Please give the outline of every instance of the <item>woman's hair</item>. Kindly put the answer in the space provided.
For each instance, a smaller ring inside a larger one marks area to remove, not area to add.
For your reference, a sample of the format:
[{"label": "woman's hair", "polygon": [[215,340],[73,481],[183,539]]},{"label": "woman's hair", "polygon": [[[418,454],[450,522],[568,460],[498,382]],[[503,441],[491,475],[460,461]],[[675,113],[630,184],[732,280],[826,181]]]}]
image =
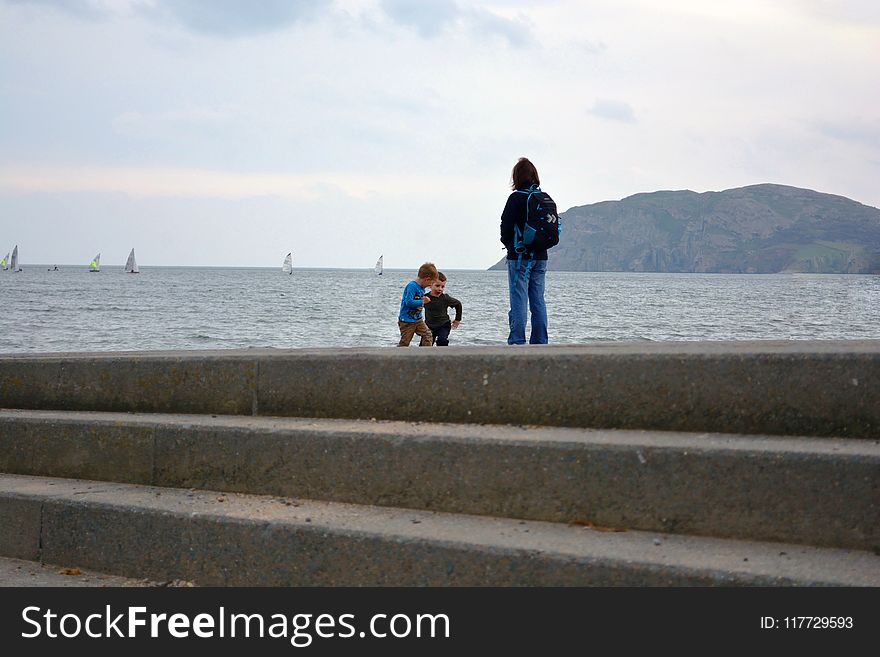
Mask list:
[{"label": "woman's hair", "polygon": [[518,189],[526,187],[530,184],[535,184],[540,185],[540,181],[537,170],[533,163],[525,157],[521,157],[514,166],[511,175],[511,185],[512,189]]}]

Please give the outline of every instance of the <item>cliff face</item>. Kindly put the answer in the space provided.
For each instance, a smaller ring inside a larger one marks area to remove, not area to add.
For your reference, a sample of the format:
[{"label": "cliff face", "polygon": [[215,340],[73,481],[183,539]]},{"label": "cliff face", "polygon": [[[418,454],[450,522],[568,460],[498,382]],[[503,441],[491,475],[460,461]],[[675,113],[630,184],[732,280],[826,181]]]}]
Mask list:
[{"label": "cliff face", "polygon": [[[561,214],[563,229],[560,244],[549,252],[551,270],[594,271],[760,273],[795,272],[836,273],[880,273],[880,210],[843,197],[788,186],[763,184],[717,192],[661,191],[634,195],[628,198],[572,208]],[[493,269],[505,266],[502,260]]]}]

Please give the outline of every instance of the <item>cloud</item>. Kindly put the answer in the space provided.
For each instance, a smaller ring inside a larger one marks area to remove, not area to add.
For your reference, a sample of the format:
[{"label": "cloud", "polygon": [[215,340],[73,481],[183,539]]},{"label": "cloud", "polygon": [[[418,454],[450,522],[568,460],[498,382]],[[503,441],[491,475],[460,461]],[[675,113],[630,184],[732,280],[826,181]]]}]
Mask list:
[{"label": "cloud", "polygon": [[526,46],[533,42],[530,25],[523,19],[510,19],[499,15],[480,7],[461,8],[454,0],[423,0],[417,3],[410,0],[381,0],[381,9],[392,21],[406,27],[414,29],[421,37],[428,39],[435,38],[444,32],[459,27],[465,27],[479,37],[499,37],[516,47]]},{"label": "cloud", "polygon": [[520,47],[529,45],[533,42],[530,26],[523,20],[512,20],[497,15],[483,9],[475,9],[468,13],[474,31],[479,34],[492,35],[500,37],[508,41],[511,46]]},{"label": "cloud", "polygon": [[572,46],[578,48],[582,51],[588,54],[593,55],[601,54],[607,51],[608,46],[605,42],[599,41],[593,41],[581,40],[573,43]]},{"label": "cloud", "polygon": [[235,118],[234,114],[228,110],[212,108],[192,108],[183,110],[172,110],[154,113],[137,112],[133,111],[125,112],[115,117],[112,121],[113,130],[118,134],[134,137],[142,137],[153,138],[163,135],[169,130],[191,130],[217,126],[222,127],[232,124]]},{"label": "cloud", "polygon": [[880,148],[880,121],[850,120],[852,121],[818,121],[814,123],[814,129],[821,134],[837,141],[852,142],[871,148]]},{"label": "cloud", "polygon": [[113,15],[137,14],[153,22],[177,24],[190,31],[213,36],[228,37],[246,36],[284,29],[295,23],[313,19],[331,4],[331,0],[259,0],[251,3],[239,0],[1,0],[7,4],[50,8],[86,20],[101,20]]},{"label": "cloud", "polygon": [[[235,38],[283,30],[295,24],[309,22],[323,14],[334,10],[333,0],[260,0],[253,2],[235,0],[0,0],[1,4],[40,7],[63,12],[83,20],[102,20],[114,15],[136,15],[156,23],[179,26],[190,32],[216,37]],[[395,24],[414,30],[421,38],[432,39],[455,29],[466,29],[480,38],[497,37],[516,47],[527,46],[534,42],[531,25],[524,17],[508,18],[478,6],[460,5],[454,0],[380,0],[379,10]],[[361,20],[366,26],[370,22],[362,14]],[[336,11],[337,20],[346,13]]]},{"label": "cloud", "polygon": [[413,2],[409,0],[382,0],[381,7],[387,16],[397,23],[414,29],[422,36],[426,38],[432,38],[437,36],[445,29],[459,20],[461,16],[461,11],[453,0],[423,0],[419,2]]},{"label": "cloud", "polygon": [[177,23],[189,30],[206,35],[225,37],[238,37],[280,30],[298,22],[311,20],[330,5],[329,0],[260,0],[256,2],[243,2],[239,0],[176,0],[166,3],[155,3],[143,9],[145,15],[155,20],[164,20]]},{"label": "cloud", "polygon": [[[99,167],[95,166],[53,167],[0,166],[0,192],[25,193],[121,193],[135,198],[150,197],[237,199],[264,197],[315,199],[330,191],[352,198],[368,198],[377,194],[390,198],[436,192],[436,178],[428,173],[392,174],[350,174],[327,172],[300,174],[268,173],[240,173],[202,169],[159,167]],[[464,189],[470,182],[469,176],[452,176],[445,180],[451,187]]]},{"label": "cloud", "polygon": [[860,26],[880,26],[880,4],[875,0],[848,0],[844,2],[837,2],[829,0],[791,0],[796,7],[823,20],[852,24]]},{"label": "cloud", "polygon": [[97,20],[105,18],[115,9],[119,8],[121,3],[110,0],[2,0],[7,4],[13,5],[45,7],[58,10],[85,20]]},{"label": "cloud", "polygon": [[628,103],[621,101],[597,99],[592,108],[587,111],[591,114],[602,119],[622,122],[625,123],[635,123],[636,119],[632,108]]}]

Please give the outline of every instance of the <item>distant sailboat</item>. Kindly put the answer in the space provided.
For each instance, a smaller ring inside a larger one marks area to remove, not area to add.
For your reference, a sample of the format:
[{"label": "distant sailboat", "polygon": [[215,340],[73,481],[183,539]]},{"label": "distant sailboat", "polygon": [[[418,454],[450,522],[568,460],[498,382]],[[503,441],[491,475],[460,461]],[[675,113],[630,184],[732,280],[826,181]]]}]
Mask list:
[{"label": "distant sailboat", "polygon": [[132,248],[127,260],[124,271],[127,273],[139,273],[139,269],[135,257],[134,248]]},{"label": "distant sailboat", "polygon": [[9,251],[1,261],[0,259],[0,267],[2,267],[2,270],[5,271],[9,269],[9,260],[10,256]]},{"label": "distant sailboat", "polygon": [[375,267],[375,271],[377,275],[382,275],[383,273],[384,266],[383,265],[383,255],[380,255],[380,256],[376,263]]},{"label": "distant sailboat", "polygon": [[100,272],[100,259],[101,255],[99,252],[93,259],[90,263],[89,268],[89,272]]},{"label": "distant sailboat", "polygon": [[284,259],[282,267],[282,273],[292,274],[292,253],[288,253]]},{"label": "distant sailboat", "polygon": [[21,272],[22,270],[18,263],[18,246],[16,245],[13,250],[11,258],[11,268],[13,272]]}]

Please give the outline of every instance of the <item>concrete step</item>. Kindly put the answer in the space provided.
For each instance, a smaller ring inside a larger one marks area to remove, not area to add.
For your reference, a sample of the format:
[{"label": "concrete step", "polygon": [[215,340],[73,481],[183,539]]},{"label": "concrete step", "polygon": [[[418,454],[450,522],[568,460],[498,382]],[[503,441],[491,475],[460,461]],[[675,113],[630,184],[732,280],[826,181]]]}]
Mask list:
[{"label": "concrete step", "polygon": [[74,563],[106,573],[161,581],[184,580],[200,585],[345,586],[375,585],[570,586],[604,585],[647,586],[713,585],[784,586],[880,586],[880,557],[868,552],[773,543],[664,535],[636,531],[606,532],[574,525],[216,492],[0,474],[0,523],[11,530],[0,533],[0,555],[54,563]]},{"label": "concrete step", "polygon": [[192,586],[191,582],[173,581],[162,582],[111,575],[84,569],[77,566],[64,566],[19,559],[0,557],[0,587],[48,587],[52,588],[91,587],[173,587]]},{"label": "concrete step", "polygon": [[784,342],[614,343],[592,345],[423,349],[350,349],[252,350],[0,356],[0,407],[41,409],[256,415],[433,421],[852,437],[880,438],[880,341]]},{"label": "concrete step", "polygon": [[183,488],[194,488],[598,526],[871,550],[880,546],[880,442],[873,440],[634,431],[262,417],[0,410],[0,472]]}]

